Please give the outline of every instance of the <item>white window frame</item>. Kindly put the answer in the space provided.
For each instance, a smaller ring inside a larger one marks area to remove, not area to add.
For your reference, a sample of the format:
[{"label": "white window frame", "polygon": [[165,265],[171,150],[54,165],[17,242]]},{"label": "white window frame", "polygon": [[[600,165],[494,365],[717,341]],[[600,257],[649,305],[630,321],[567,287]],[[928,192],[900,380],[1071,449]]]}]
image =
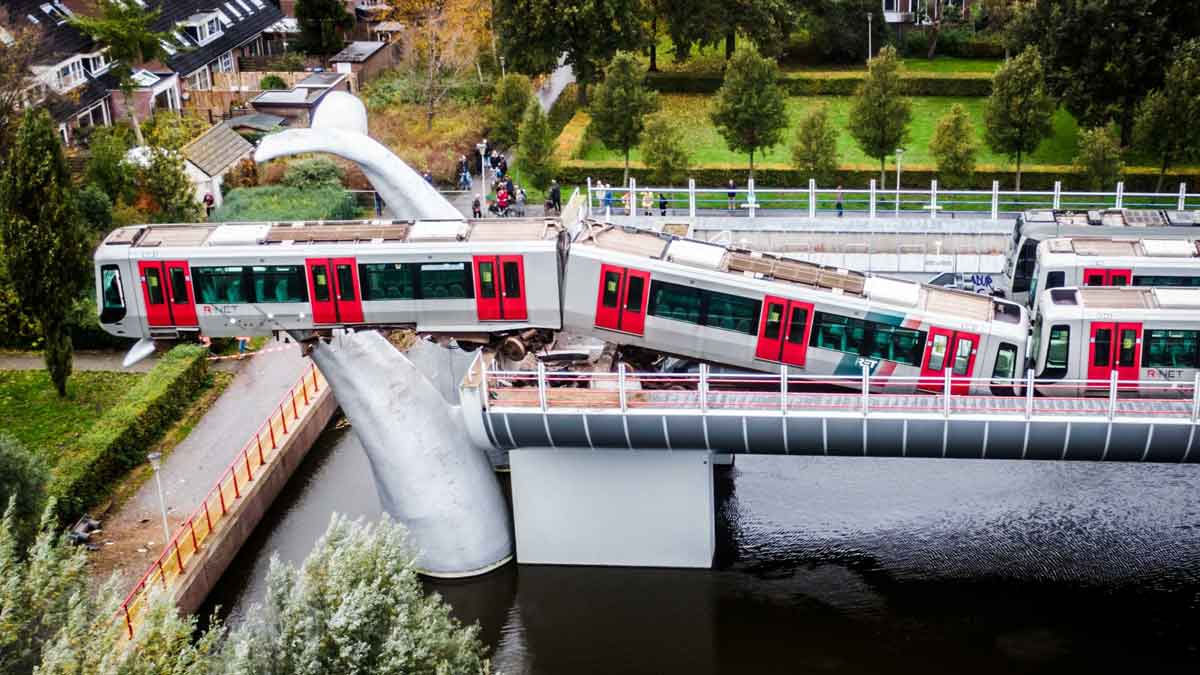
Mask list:
[{"label": "white window frame", "polygon": [[211,74],[207,65],[195,71],[186,78],[187,89],[197,91],[207,91],[212,89],[212,81]]},{"label": "white window frame", "polygon": [[[86,116],[90,122],[89,126],[109,126],[111,122],[109,115],[107,106],[104,100],[101,101],[78,113],[75,117],[77,127],[82,127],[81,120]],[[95,114],[98,109],[101,117],[98,123]]]},{"label": "white window frame", "polygon": [[220,55],[220,56],[215,62],[214,60],[216,72],[228,73],[235,72],[234,59],[232,49]]},{"label": "white window frame", "polygon": [[[53,79],[55,89],[61,92],[70,91],[86,82],[86,69],[84,65],[82,56],[77,55],[54,66]],[[67,77],[63,76],[63,71],[67,71]]]},{"label": "white window frame", "polygon": [[194,29],[194,35],[188,34],[196,41],[197,45],[202,46],[207,44],[223,35],[224,29],[218,12],[212,11],[198,16],[194,19],[190,19],[177,24],[185,28],[185,33],[190,29]]}]

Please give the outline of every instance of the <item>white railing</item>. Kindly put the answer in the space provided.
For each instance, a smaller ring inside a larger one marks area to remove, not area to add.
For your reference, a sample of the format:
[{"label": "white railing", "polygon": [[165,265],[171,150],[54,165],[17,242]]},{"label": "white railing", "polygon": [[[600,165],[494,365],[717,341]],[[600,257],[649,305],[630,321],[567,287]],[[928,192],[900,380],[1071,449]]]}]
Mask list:
[{"label": "white railing", "polygon": [[[836,187],[819,187],[811,180],[807,188],[756,188],[752,179],[743,187],[697,188],[693,179],[684,187],[638,187],[634,178],[625,186],[600,186],[588,178],[585,216],[599,218],[609,215],[643,214],[648,210],[654,215],[681,216],[714,215],[810,217],[838,214],[841,202],[841,212],[874,218],[885,215],[936,218],[940,215],[986,217],[996,220],[1003,214],[1013,214],[1032,209],[1069,209],[1144,208],[1184,210],[1200,208],[1200,193],[1188,193],[1187,183],[1180,183],[1176,193],[1126,192],[1123,181],[1111,192],[1065,191],[1057,180],[1052,190],[1003,191],[995,180],[990,190],[945,190],[933,180],[928,189],[878,189],[874,179],[867,188],[840,189]],[[650,209],[645,209],[644,196],[651,194]],[[665,214],[661,203],[664,197],[667,203]]]},{"label": "white railing", "polygon": [[[617,411],[692,409],[704,414],[718,411],[823,414],[892,414],[949,417],[964,415],[994,415],[1027,420],[1040,417],[1082,416],[1109,420],[1134,418],[1200,424],[1200,373],[1192,381],[1118,380],[1115,374],[1108,380],[1036,380],[1031,369],[1024,378],[972,378],[945,376],[921,377],[873,377],[865,366],[859,376],[792,375],[785,366],[779,374],[713,374],[704,363],[696,373],[630,372],[620,363],[617,372],[548,372],[541,362],[535,371],[483,371],[484,407],[553,410],[604,409]],[[982,389],[1005,394],[971,395],[955,392]]]}]

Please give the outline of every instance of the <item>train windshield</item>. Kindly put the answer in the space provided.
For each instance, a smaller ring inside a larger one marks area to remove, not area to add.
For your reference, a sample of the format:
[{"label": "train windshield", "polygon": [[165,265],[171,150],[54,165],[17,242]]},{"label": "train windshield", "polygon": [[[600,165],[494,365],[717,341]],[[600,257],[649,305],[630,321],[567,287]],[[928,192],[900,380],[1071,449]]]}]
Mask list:
[{"label": "train windshield", "polygon": [[106,323],[111,323],[121,320],[126,315],[126,307],[122,289],[119,268],[115,265],[104,265],[101,269],[101,279],[102,301],[101,322]]}]

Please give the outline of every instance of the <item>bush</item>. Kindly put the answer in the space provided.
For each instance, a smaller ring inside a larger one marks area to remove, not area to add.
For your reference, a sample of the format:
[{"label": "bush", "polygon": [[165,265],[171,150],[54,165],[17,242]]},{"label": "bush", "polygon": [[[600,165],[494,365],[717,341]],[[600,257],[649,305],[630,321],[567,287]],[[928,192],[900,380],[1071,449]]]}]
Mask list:
[{"label": "bush", "polygon": [[578,109],[577,84],[572,82],[564,88],[548,112],[548,123],[553,134],[558,136],[575,115]]},{"label": "bush", "polygon": [[289,87],[283,78],[274,74],[270,74],[260,79],[260,89],[265,90],[287,90]]},{"label": "bush", "polygon": [[266,186],[254,188],[240,188],[230,191],[221,207],[213,211],[209,221],[216,222],[322,220],[344,220],[356,218],[359,212],[352,195],[339,187],[327,186],[314,189],[303,189],[285,186]]},{"label": "bush", "polygon": [[493,144],[501,148],[506,148],[516,145],[519,140],[520,129],[527,110],[534,99],[532,86],[528,77],[518,73],[513,73],[502,78],[497,82],[492,102],[488,112],[488,121],[490,128],[490,138]]},{"label": "bush", "polygon": [[178,150],[202,134],[210,125],[204,120],[193,114],[183,114],[169,110],[159,110],[142,123],[142,131],[147,144],[154,147],[163,148],[171,150]]},{"label": "bush", "polygon": [[574,159],[580,157],[589,140],[588,133],[591,122],[591,116],[585,111],[578,111],[571,120],[559,134],[556,141],[554,154],[559,160]]},{"label": "bush", "polygon": [[[964,97],[987,96],[991,94],[991,75],[987,73],[902,73],[901,77],[904,84],[904,93],[910,96],[943,96]],[[779,84],[789,96],[853,96],[866,73],[859,71],[830,71],[826,72],[806,72],[781,74]],[[699,73],[662,72],[647,74],[647,85],[663,93],[715,93],[724,81],[719,73]]]},{"label": "bush", "polygon": [[329,158],[316,158],[300,160],[289,163],[282,178],[282,184],[290,187],[304,189],[318,189],[324,187],[342,187],[344,176],[343,170]]},{"label": "bush", "polygon": [[75,520],[89,507],[106,497],[114,481],[122,474],[145,460],[145,453],[176,420],[207,380],[207,349],[197,345],[180,345],[168,352],[150,372],[134,386],[81,437],[75,447],[64,454],[53,470],[47,490],[48,495],[57,499],[57,514],[64,523]]}]

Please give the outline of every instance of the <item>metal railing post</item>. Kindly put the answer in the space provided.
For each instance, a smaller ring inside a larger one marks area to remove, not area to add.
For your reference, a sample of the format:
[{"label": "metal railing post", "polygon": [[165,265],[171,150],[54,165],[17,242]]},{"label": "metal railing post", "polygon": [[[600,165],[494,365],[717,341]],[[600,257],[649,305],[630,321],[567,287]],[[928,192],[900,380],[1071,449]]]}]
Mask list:
[{"label": "metal railing post", "polygon": [[709,368],[707,363],[701,363],[699,371],[699,386],[701,409],[702,413],[706,413],[708,409],[708,382]]},{"label": "metal railing post", "polygon": [[870,192],[869,197],[869,218],[872,220],[876,218],[877,190],[877,184],[875,179],[871,179],[869,187]]},{"label": "metal railing post", "polygon": [[314,362],[312,366],[313,383],[313,387],[315,392],[319,392],[319,381],[317,368]]},{"label": "metal railing post", "polygon": [[861,363],[861,408],[863,416],[866,417],[869,412],[869,399],[870,371],[869,366],[865,363]]},{"label": "metal railing post", "polygon": [[542,412],[546,412],[548,407],[548,398],[546,388],[547,385],[545,363],[540,360],[537,365],[537,379],[539,403]]},{"label": "metal railing post", "polygon": [[[781,365],[780,370],[780,403],[781,413],[786,415],[788,407],[788,387],[789,373],[787,365]],[[1200,379],[1200,373],[1196,376]]]},{"label": "metal railing post", "polygon": [[590,176],[587,179],[587,193],[585,201],[585,216],[590,218],[592,214],[592,182]]},{"label": "metal railing post", "polygon": [[1025,416],[1027,421],[1031,419],[1033,409],[1034,391],[1034,370],[1031,368],[1027,370],[1026,379],[1026,397]]},{"label": "metal railing post", "polygon": [[944,371],[943,409],[944,418],[949,419],[951,408],[952,376],[951,378],[952,368],[946,368]]},{"label": "metal railing post", "polygon": [[995,221],[998,220],[999,212],[999,180],[994,180],[992,184],[991,209],[991,220]]},{"label": "metal railing post", "polygon": [[937,203],[938,201],[938,181],[934,178],[931,182],[931,204],[930,202],[931,219],[936,219],[938,207]]},{"label": "metal railing post", "polygon": [[189,527],[191,531],[191,536],[193,543],[193,547],[194,551],[199,551],[198,541],[195,533],[194,524],[194,519],[189,517]]},{"label": "metal railing post", "polygon": [[697,209],[696,204],[695,180],[693,178],[689,178],[688,183],[688,202],[689,218],[695,218]]},{"label": "metal railing post", "polygon": [[1181,182],[1179,188],[1177,210],[1182,211],[1186,209],[1187,186],[1186,182]]},{"label": "metal railing post", "polygon": [[754,182],[753,178],[749,178],[747,184],[747,199],[749,218],[754,219],[756,210],[756,203]]},{"label": "metal railing post", "polygon": [[1123,204],[1124,182],[1119,180],[1116,187],[1115,204],[1115,208],[1123,208]]},{"label": "metal railing post", "polygon": [[816,212],[816,183],[815,179],[810,178],[808,188],[809,193],[808,197],[809,203],[808,205],[809,219],[815,218]]},{"label": "metal railing post", "polygon": [[626,375],[626,365],[623,361],[618,364],[618,385],[619,405],[622,413],[626,412],[627,408]]},{"label": "metal railing post", "polygon": [[1054,186],[1054,191],[1052,204],[1052,208],[1056,210],[1061,209],[1061,189],[1062,185],[1061,181],[1055,181]]},{"label": "metal railing post", "polygon": [[281,402],[279,408],[279,412],[281,419],[282,428],[285,435],[289,433],[287,428],[286,421],[286,415]]},{"label": "metal railing post", "polygon": [[1108,407],[1107,415],[1109,420],[1113,419],[1115,415],[1117,396],[1118,373],[1115,369],[1110,372],[1109,384]]},{"label": "metal railing post", "polygon": [[1193,403],[1191,419],[1193,423],[1200,421],[1200,371],[1194,376],[1193,387]]},{"label": "metal railing post", "polygon": [[488,377],[486,361],[483,356],[481,351],[476,357],[479,361],[480,377],[480,384],[481,398],[483,403],[484,411],[487,412],[490,406],[489,401]]},{"label": "metal railing post", "polygon": [[630,200],[630,206],[628,216],[632,217],[636,214],[638,206],[636,182],[634,177],[630,175],[627,188],[628,188]]}]

